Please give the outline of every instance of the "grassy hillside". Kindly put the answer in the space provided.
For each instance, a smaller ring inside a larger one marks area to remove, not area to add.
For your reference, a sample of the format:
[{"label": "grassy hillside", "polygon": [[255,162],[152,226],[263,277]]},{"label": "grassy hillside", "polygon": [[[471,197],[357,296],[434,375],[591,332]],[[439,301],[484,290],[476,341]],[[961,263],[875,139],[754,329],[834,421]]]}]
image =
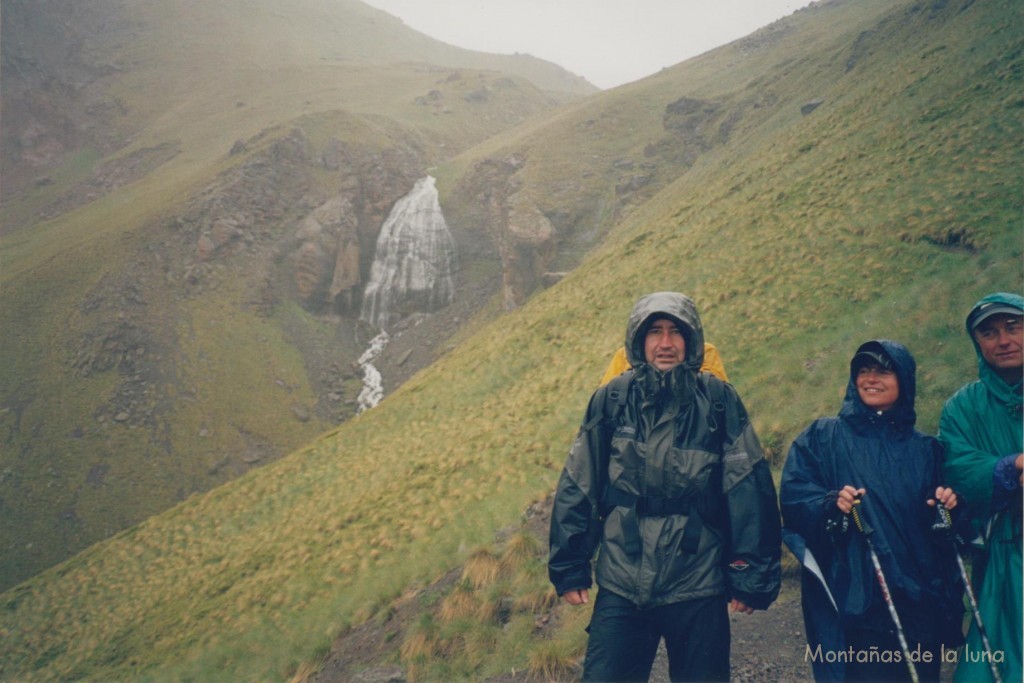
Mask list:
[{"label": "grassy hillside", "polygon": [[[524,188],[543,208],[582,217],[559,237],[567,242],[600,224],[601,213],[613,208],[627,217],[605,245],[608,254],[587,259],[612,301],[673,284],[696,296],[714,342],[724,341],[725,362],[759,370],[744,395],[777,387],[770,403],[783,404],[794,380],[817,382],[831,351],[866,334],[883,335],[885,325],[907,325],[907,343],[920,339],[937,358],[932,368],[925,357],[923,387],[922,427],[936,428],[938,402],[975,363],[959,341],[964,310],[987,288],[1019,289],[1021,270],[1012,268],[1020,247],[1020,170],[1011,153],[1022,142],[1022,101],[1015,93],[1021,41],[1009,29],[1022,11],[1008,4],[908,4],[895,9],[887,2],[832,2],[812,6],[735,43],[592,100],[566,107],[525,135],[516,129],[490,139],[441,169],[439,185],[457,193],[480,159],[518,155],[528,159],[519,174]],[[683,98],[710,106],[714,113],[688,119],[701,135],[669,132],[669,109]],[[614,186],[640,172],[652,178],[634,197],[615,198]],[[821,394],[815,409],[826,412],[842,394],[840,361],[827,382],[834,394]],[[970,26],[988,11],[994,14],[975,37],[956,36],[957,27]],[[771,428],[785,441],[804,406]],[[632,269],[642,253],[649,272],[615,278],[619,268]],[[948,274],[960,272],[972,286],[948,285]],[[774,341],[769,348],[744,339],[750,333]],[[938,283],[919,284],[921,273],[936,274]],[[908,319],[923,295],[931,303]],[[779,355],[791,339],[796,356]],[[841,306],[824,316],[827,305]]]},{"label": "grassy hillside", "polygon": [[[593,100],[594,111],[617,112],[647,100],[653,113],[686,95],[746,93],[756,114],[735,127],[724,144],[690,161],[681,150],[661,148],[679,172],[651,197],[623,208],[624,219],[597,250],[560,284],[534,296],[525,307],[491,320],[378,406],[287,457],[131,528],[0,596],[0,676],[7,679],[280,680],[323,652],[338,632],[386,611],[393,598],[421,587],[486,543],[552,489],[588,397],[622,334],[626,315],[639,294],[668,288],[692,294],[764,441],[779,461],[791,438],[814,417],[838,411],[849,356],[860,342],[878,335],[904,341],[917,356],[920,427],[933,432],[942,400],[975,374],[972,348],[962,331],[962,318],[973,301],[992,289],[1019,291],[1022,282],[1021,241],[1022,46],[1020,4],[1009,0],[941,3],[823,2],[739,43]],[[586,139],[565,132],[594,126],[587,111],[564,111],[548,123],[488,144],[487,155],[531,146],[530,174],[583,178],[591,152]],[[437,669],[416,661],[420,679],[442,679],[456,671],[476,681],[509,660],[471,662],[458,669],[438,654]],[[506,618],[519,629],[539,603],[525,598]],[[637,150],[664,138],[647,117],[636,140]],[[631,118],[594,118],[612,134],[630,135]],[[442,173],[451,186],[478,155],[474,152]],[[552,170],[537,162],[546,146],[561,165]],[[529,667],[530,653],[509,654],[519,669]],[[823,103],[805,116],[800,107],[816,98]],[[608,143],[604,135],[594,135],[595,155]]]},{"label": "grassy hillside", "polygon": [[[428,167],[591,88],[550,64],[522,57],[481,55],[439,43],[358,2],[117,3],[13,2],[4,4],[4,132],[4,167],[0,255],[0,587],[5,588],[156,512],[289,452],[350,415],[360,381],[348,369],[368,338],[349,311],[331,316],[296,302],[286,246],[315,204],[344,191],[358,199],[366,269],[387,210]],[[249,233],[211,262],[197,258],[197,241],[217,220],[241,216]],[[62,150],[43,164],[37,157],[49,149]],[[324,395],[345,396],[325,407]]]},{"label": "grassy hillside", "polygon": [[[2,261],[0,312],[2,462],[0,545],[8,550],[0,561],[0,585],[8,586],[90,544],[175,503],[289,451],[332,426],[335,418],[318,407],[329,364],[345,369],[362,351],[367,337],[353,322],[316,316],[288,297],[294,286],[282,271],[288,263],[275,251],[309,210],[307,197],[330,197],[352,172],[347,167],[331,173],[311,162],[292,161],[293,176],[235,177],[250,164],[267,163],[290,129],[285,127],[250,145],[249,153],[229,156],[225,147],[211,165],[168,165],[129,187],[4,239],[0,247]],[[297,121],[313,153],[340,139],[381,178],[365,184],[384,203],[396,200],[426,165],[444,158],[443,138],[410,126],[342,114],[305,117]],[[229,195],[237,189],[243,194],[227,208],[281,216],[258,222],[254,240],[239,254],[196,267],[196,232],[216,218],[217,201],[202,201],[203,195]],[[486,109],[463,117],[462,143],[487,133],[473,130],[471,118],[486,116]],[[347,398],[358,392],[358,379],[345,381]],[[394,163],[371,161],[389,154],[399,157]],[[510,104],[498,98],[495,109]]]}]

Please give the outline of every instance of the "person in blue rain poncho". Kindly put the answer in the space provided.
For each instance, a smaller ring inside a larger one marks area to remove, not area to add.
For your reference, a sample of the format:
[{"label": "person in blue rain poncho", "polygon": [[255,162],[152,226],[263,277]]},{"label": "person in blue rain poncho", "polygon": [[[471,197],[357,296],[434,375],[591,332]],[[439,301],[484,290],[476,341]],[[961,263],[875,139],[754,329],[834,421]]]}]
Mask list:
[{"label": "person in blue rain poncho", "polygon": [[864,522],[873,529],[872,538],[920,679],[938,681],[943,648],[956,648],[962,641],[962,586],[952,544],[931,529],[937,518],[936,500],[951,510],[957,530],[965,528],[964,510],[954,491],[941,485],[942,450],[937,440],[915,429],[916,364],[910,352],[901,343],[876,339],[860,346],[851,360],[846,395],[838,416],[817,419],[794,440],[784,466],[780,489],[784,541],[802,563],[802,604],[808,643],[806,653],[817,680],[860,681],[911,680],[894,622],[877,580],[865,536],[849,518],[855,503]]}]

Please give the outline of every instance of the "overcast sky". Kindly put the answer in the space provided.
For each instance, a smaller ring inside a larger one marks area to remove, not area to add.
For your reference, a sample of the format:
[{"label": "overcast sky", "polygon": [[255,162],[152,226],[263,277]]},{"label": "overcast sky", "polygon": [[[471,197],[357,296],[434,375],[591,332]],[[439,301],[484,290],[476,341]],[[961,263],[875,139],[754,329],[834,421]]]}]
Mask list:
[{"label": "overcast sky", "polygon": [[609,88],[638,79],[746,35],[809,4],[810,0],[363,0],[402,19],[406,25],[439,40],[467,49],[506,54],[527,53],[556,63],[601,88]]}]

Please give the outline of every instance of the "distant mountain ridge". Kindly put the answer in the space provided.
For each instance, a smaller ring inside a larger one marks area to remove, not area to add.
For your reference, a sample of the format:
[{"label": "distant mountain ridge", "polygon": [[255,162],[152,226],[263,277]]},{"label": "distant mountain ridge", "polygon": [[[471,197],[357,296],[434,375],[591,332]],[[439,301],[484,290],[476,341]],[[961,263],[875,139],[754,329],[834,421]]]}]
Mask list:
[{"label": "distant mountain ridge", "polygon": [[[399,19],[356,0],[234,1],[212,4],[178,0],[126,4],[112,0],[84,4],[66,0],[37,3],[24,0],[5,1],[3,63],[5,85],[3,147],[6,165],[20,170],[19,161],[42,167],[61,151],[73,151],[76,142],[66,138],[71,133],[110,152],[164,113],[188,112],[187,99],[195,94],[225,100],[230,106],[253,96],[252,89],[281,78],[309,78],[308,69],[376,67],[419,64],[444,69],[487,69],[525,78],[560,99],[597,92],[596,88],[553,64],[525,55],[496,55],[472,52],[437,41],[406,27]],[[357,98],[345,106],[358,105]]]}]

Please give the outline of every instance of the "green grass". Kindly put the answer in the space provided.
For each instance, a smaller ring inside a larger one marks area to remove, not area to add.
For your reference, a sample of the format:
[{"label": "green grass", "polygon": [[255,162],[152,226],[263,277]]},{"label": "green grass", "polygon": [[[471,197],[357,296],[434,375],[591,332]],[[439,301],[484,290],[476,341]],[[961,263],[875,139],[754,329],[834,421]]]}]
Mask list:
[{"label": "green grass", "polygon": [[[673,288],[695,296],[705,324],[777,464],[793,436],[817,416],[838,412],[849,358],[859,342],[881,336],[904,341],[917,356],[920,427],[933,432],[942,400],[975,374],[973,351],[961,327],[973,301],[989,291],[1021,289],[1021,144],[1019,5],[996,1],[972,3],[965,11],[883,3],[830,3],[810,8],[791,19],[794,36],[747,58],[736,45],[592,101],[587,111],[567,107],[545,125],[530,125],[487,146],[495,154],[530,148],[525,181],[542,205],[569,189],[547,184],[583,170],[567,161],[592,159],[581,124],[593,117],[612,134],[647,97],[646,135],[623,132],[623,152],[598,135],[594,154],[607,162],[656,135],[659,107],[710,86],[710,75],[730,60],[738,65],[711,95],[736,102],[777,101],[750,114],[729,140],[686,169],[660,164],[666,174],[564,281],[506,315],[485,315],[456,349],[414,377],[379,405],[287,457],[131,528],[0,595],[1,675],[17,679],[270,680],[285,678],[322,654],[336,634],[383,611],[410,586],[426,584],[460,562],[498,559],[498,572],[469,572],[462,603],[446,595],[406,642],[406,669],[419,680],[478,679],[501,667],[557,677],[582,653],[584,611],[572,611],[552,642],[531,640],[528,612],[544,605],[537,547],[504,570],[502,549],[490,549],[494,535],[552,489],[586,402],[621,337],[627,313],[639,294]],[[249,368],[296,376],[298,360],[268,328],[262,352],[239,351]],[[220,322],[263,326],[217,306],[194,319],[197,333]],[[522,603],[503,636],[492,629],[493,604],[506,597]],[[845,72],[850,44],[867,27],[877,41],[852,71]],[[210,358],[210,385],[222,385],[223,350],[199,340],[194,347]],[[473,150],[440,175],[455,189],[478,158]],[[827,102],[810,116],[800,116],[799,104],[821,95]],[[955,229],[969,233],[973,247],[942,244]],[[581,197],[608,192],[607,185],[580,181]],[[849,27],[829,39],[823,25]],[[447,654],[460,647],[469,653],[461,660]]]}]

